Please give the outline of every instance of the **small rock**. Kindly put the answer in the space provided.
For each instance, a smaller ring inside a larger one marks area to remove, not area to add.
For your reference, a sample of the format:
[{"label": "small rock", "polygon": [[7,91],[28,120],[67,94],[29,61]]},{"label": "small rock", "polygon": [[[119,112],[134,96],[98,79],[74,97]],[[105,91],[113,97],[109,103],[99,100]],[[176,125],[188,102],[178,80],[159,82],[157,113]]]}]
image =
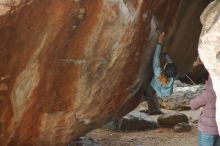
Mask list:
[{"label": "small rock", "polygon": [[120,120],[119,120],[118,124],[119,130],[125,131],[129,131],[144,130],[155,129],[159,127],[158,124],[151,119],[144,113],[142,113],[137,111],[133,111],[131,112],[125,116]]},{"label": "small rock", "polygon": [[183,123],[179,123],[173,127],[173,130],[176,132],[186,132],[191,131],[192,127],[193,126],[191,126],[187,123],[185,122],[181,122]]},{"label": "small rock", "polygon": [[136,119],[129,119],[123,118],[120,122],[120,130],[125,131],[129,131],[144,130],[154,129],[158,128],[157,124],[153,121],[147,121]]},{"label": "small rock", "polygon": [[137,111],[133,111],[131,112],[118,121],[113,121],[109,123],[102,127],[117,131],[129,131],[146,130],[159,128],[158,124],[149,117],[145,114],[147,113],[142,113]]},{"label": "small rock", "polygon": [[185,114],[179,113],[168,113],[164,114],[161,114],[163,115],[159,116],[158,120],[157,120],[159,125],[163,127],[172,127],[177,124],[180,123],[184,122],[188,123],[188,118]]}]

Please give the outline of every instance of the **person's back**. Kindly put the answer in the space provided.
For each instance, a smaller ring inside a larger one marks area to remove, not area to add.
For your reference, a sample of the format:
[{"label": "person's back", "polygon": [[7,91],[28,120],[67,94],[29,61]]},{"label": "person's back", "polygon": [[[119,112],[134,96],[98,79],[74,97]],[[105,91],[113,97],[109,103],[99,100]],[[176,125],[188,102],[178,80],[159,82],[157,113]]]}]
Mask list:
[{"label": "person's back", "polygon": [[210,78],[209,78],[205,85],[205,91],[200,95],[194,99],[191,100],[190,105],[191,103],[191,108],[194,110],[199,109],[197,108],[203,107],[203,109],[200,116],[199,121],[199,129],[212,135],[216,135],[218,134],[217,125],[215,117],[216,107],[215,102],[216,104],[216,96],[212,86],[212,82]]},{"label": "person's back", "polygon": [[165,83],[163,84],[160,80],[159,78],[161,77],[155,75],[151,81],[151,85],[156,92],[159,97],[163,97],[170,96],[173,92],[173,87],[174,81],[175,79],[173,77],[169,78],[167,78],[167,83]]},{"label": "person's back", "polygon": [[202,94],[195,98],[190,101],[191,108],[194,110],[199,109],[197,108],[203,107],[203,109],[200,115],[199,120],[198,126],[199,132],[199,145],[202,146],[209,146],[207,143],[214,143],[210,146],[218,146],[220,141],[219,136],[215,115],[216,111],[216,96],[212,86],[212,82],[210,77],[209,76],[208,80],[205,85],[205,90]]}]

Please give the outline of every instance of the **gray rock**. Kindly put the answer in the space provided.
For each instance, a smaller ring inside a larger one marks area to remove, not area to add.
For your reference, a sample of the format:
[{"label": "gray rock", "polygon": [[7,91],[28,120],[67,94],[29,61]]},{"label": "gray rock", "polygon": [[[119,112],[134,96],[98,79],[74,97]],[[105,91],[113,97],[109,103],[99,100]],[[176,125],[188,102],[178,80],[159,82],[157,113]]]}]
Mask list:
[{"label": "gray rock", "polygon": [[158,120],[158,124],[163,127],[172,127],[177,124],[180,123],[184,122],[188,123],[188,118],[185,114],[179,113],[167,113],[165,114],[161,114],[163,115],[159,116]]},{"label": "gray rock", "polygon": [[189,85],[182,83],[179,81],[175,81],[174,87],[174,91],[172,95],[160,101],[160,106],[165,109],[172,110],[182,111],[185,110],[190,110],[190,99],[193,98],[198,95],[201,94],[204,89],[204,86],[202,85]]},{"label": "gray rock", "polygon": [[118,125],[120,130],[125,131],[130,131],[145,130],[154,129],[158,128],[158,124],[149,117],[144,113],[142,113],[137,111],[133,111],[131,112],[125,116],[120,120],[119,119]]},{"label": "gray rock", "polygon": [[162,108],[170,110],[174,110],[178,111],[189,110],[191,109],[190,105],[190,101],[188,97],[184,94],[186,93],[174,93],[176,94],[169,96],[171,97],[168,97],[160,102],[161,109]]},{"label": "gray rock", "polygon": [[176,132],[187,132],[191,131],[192,127],[192,126],[185,122],[181,122],[183,123],[179,123],[173,127],[173,130]]},{"label": "gray rock", "polygon": [[159,128],[158,124],[149,117],[148,117],[146,113],[142,113],[137,111],[133,111],[129,113],[128,114],[118,121],[113,121],[105,125],[104,127],[113,130],[128,131],[132,131],[147,130]]},{"label": "gray rock", "polygon": [[190,85],[188,84],[186,84],[182,82],[179,80],[175,80],[174,85],[175,89],[177,87],[186,87]]}]

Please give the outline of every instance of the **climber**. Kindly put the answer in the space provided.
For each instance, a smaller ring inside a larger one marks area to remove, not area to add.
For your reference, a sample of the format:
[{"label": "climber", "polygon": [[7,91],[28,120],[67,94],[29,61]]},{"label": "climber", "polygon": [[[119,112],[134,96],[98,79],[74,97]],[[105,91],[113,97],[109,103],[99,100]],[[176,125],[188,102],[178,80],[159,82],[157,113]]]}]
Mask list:
[{"label": "climber", "polygon": [[161,98],[169,96],[173,93],[173,86],[177,73],[175,64],[173,63],[171,59],[168,55],[165,49],[162,50],[163,52],[164,57],[166,61],[166,62],[163,68],[161,66],[160,61],[160,57],[161,51],[164,41],[165,36],[165,32],[161,32],[159,36],[157,46],[156,44],[155,52],[153,60],[153,70],[154,74],[149,87],[145,93],[144,97],[148,102],[148,113],[151,114],[161,114],[159,102],[157,98],[157,96],[161,97]]}]

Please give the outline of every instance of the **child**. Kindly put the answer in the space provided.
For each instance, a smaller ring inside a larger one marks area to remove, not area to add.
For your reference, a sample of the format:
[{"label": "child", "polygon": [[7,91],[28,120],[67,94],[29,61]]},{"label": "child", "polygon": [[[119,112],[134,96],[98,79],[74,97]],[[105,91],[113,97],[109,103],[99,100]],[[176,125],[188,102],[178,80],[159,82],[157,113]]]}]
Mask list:
[{"label": "child", "polygon": [[[157,96],[161,97],[162,98],[169,96],[173,93],[173,86],[177,73],[175,65],[170,58],[165,50],[160,50],[162,49],[162,45],[164,41],[165,37],[165,32],[161,32],[163,33],[160,33],[158,38],[158,42],[155,48],[155,51],[153,61],[153,68],[154,74],[149,87],[145,93],[144,96],[145,98],[148,102],[148,114],[154,115],[155,114],[161,114],[159,102],[157,98]],[[162,52],[165,58],[166,62],[166,64],[162,67],[161,68],[160,60],[161,52]]]},{"label": "child", "polygon": [[198,140],[199,142],[199,146],[220,146],[220,137],[218,131],[217,125],[215,117],[216,107],[215,102],[216,104],[216,96],[212,86],[212,82],[210,77],[209,76],[208,80],[205,85],[205,91],[203,91],[203,93],[190,101],[190,103],[192,110],[195,110],[201,107],[203,107],[203,109],[200,115],[199,120],[198,128],[199,132]]}]

